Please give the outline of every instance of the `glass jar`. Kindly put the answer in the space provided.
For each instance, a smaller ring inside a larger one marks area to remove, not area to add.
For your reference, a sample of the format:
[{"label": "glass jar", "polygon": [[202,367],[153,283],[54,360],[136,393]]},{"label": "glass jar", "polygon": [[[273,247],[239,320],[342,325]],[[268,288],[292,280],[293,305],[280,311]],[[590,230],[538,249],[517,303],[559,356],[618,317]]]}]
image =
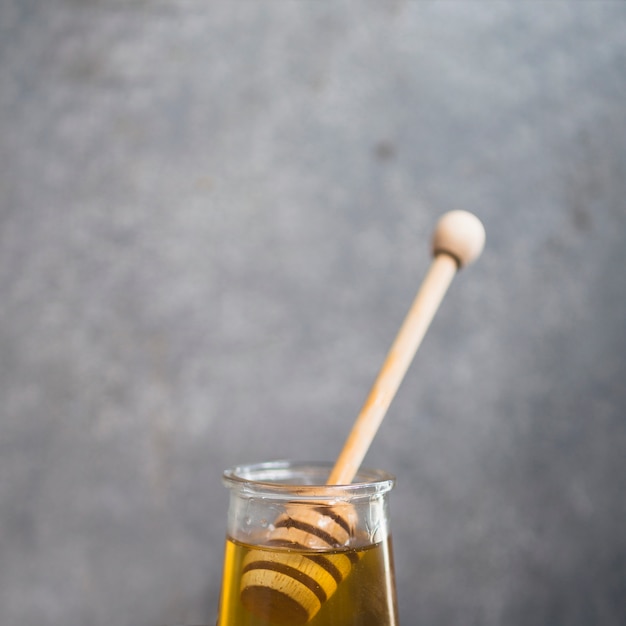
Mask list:
[{"label": "glass jar", "polygon": [[396,479],[384,471],[361,469],[350,485],[325,485],[333,465],[326,463],[299,463],[280,461],[235,467],[224,472],[223,482],[230,490],[225,553],[218,626],[296,626],[303,623],[312,626],[398,626],[396,596],[388,504],[388,497]]}]

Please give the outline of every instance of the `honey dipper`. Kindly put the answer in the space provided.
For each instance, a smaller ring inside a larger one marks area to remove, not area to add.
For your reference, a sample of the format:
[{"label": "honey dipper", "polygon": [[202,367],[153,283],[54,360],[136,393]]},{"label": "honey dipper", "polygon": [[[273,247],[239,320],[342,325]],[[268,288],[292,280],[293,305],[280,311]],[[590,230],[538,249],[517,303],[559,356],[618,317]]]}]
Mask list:
[{"label": "honey dipper", "polygon": [[[379,373],[327,480],[327,485],[346,485],[351,483],[457,270],[472,263],[482,253],[485,237],[483,225],[473,214],[463,211],[452,211],[442,216],[436,226],[432,242],[433,259],[430,268],[388,353]],[[248,610],[274,624],[295,626],[310,621],[350,572],[353,565],[348,554],[336,551],[321,558],[313,552],[309,556],[288,551],[272,553],[253,549],[244,559],[241,586],[241,600]],[[351,512],[348,504],[341,508],[307,509],[306,513],[296,511],[288,512],[277,519],[271,534],[271,543],[311,549],[331,549],[345,546],[351,537]]]}]

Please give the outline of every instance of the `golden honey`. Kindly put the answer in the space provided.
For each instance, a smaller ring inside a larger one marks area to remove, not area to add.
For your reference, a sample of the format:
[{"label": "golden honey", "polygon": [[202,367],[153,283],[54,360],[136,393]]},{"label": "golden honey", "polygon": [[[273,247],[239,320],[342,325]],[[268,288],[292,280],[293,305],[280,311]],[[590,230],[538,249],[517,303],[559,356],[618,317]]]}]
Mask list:
[{"label": "golden honey", "polygon": [[[226,542],[222,590],[218,626],[297,626],[302,623],[311,626],[398,626],[391,544],[390,540],[365,547],[324,551],[277,546],[252,546],[228,538]],[[264,576],[271,577],[272,585],[264,585]]]}]

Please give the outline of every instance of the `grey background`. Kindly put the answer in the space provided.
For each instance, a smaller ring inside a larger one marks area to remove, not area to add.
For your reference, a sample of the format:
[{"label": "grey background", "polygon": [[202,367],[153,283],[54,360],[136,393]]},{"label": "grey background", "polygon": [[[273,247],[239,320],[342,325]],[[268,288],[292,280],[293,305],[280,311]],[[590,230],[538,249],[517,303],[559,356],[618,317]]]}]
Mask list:
[{"label": "grey background", "polygon": [[489,234],[485,254],[456,279],[366,459],[398,475],[392,510],[400,613],[404,625],[623,625],[626,590],[626,140],[626,2],[267,2],[1,0],[0,16],[0,623],[78,626],[213,622],[219,593],[227,496],[219,480],[224,466],[274,458],[335,458],[429,263],[429,237],[440,213],[463,208],[479,214]]}]

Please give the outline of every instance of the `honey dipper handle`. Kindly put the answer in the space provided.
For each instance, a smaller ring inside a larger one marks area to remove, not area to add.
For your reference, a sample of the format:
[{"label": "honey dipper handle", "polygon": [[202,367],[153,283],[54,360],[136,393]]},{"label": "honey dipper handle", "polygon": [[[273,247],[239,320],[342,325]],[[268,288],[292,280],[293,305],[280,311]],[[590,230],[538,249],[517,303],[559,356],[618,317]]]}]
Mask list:
[{"label": "honey dipper handle", "polygon": [[485,232],[481,222],[473,215],[464,211],[452,211],[441,217],[436,227],[432,243],[434,258],[421,286],[396,337],[328,479],[328,484],[349,484],[353,479],[395,395],[430,324],[458,269],[469,264],[479,256],[484,246]]}]

